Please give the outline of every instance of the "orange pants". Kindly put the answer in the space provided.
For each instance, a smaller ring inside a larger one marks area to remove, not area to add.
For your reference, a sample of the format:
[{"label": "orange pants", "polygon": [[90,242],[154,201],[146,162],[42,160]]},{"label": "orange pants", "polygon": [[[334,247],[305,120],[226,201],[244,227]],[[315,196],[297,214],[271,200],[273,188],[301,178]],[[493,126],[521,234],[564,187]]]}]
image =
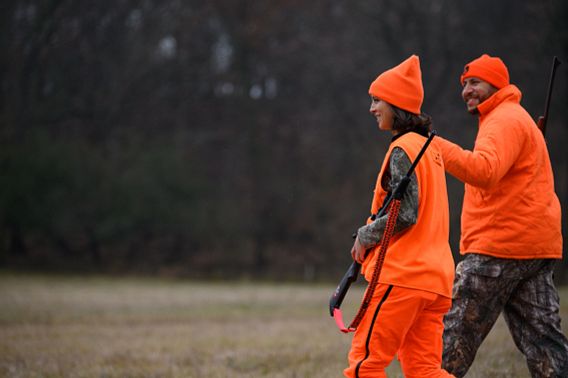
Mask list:
[{"label": "orange pants", "polygon": [[418,377],[423,378],[454,377],[441,368],[442,352],[443,317],[451,305],[451,299],[431,292],[389,285],[379,284],[376,289],[370,305],[353,337],[351,349],[349,355],[349,367],[343,371],[346,377],[386,377],[385,369],[391,362],[397,353],[403,373],[406,378]]}]

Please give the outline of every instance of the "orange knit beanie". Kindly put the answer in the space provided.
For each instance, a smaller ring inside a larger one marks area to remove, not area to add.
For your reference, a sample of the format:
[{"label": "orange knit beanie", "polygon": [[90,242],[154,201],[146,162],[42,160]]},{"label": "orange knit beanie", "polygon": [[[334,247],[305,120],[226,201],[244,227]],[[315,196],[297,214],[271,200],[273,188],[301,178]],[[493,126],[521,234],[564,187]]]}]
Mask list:
[{"label": "orange knit beanie", "polygon": [[460,78],[461,85],[463,85],[465,79],[471,77],[475,77],[487,82],[499,89],[509,85],[509,76],[508,69],[500,58],[496,57],[492,57],[484,53],[482,56],[465,65],[464,70]]},{"label": "orange knit beanie", "polygon": [[371,84],[369,90],[369,94],[387,102],[392,105],[415,114],[420,114],[424,96],[419,57],[414,54],[397,66],[386,71],[379,75]]}]

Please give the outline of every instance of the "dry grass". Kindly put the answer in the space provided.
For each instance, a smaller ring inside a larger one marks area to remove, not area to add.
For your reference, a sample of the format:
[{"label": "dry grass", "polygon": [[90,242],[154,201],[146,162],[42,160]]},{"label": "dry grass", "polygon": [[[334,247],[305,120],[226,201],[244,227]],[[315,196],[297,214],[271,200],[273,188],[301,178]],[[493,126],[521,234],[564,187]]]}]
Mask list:
[{"label": "dry grass", "polygon": [[[334,287],[321,285],[260,284],[246,283],[198,283],[137,279],[26,276],[2,274],[0,280],[0,376],[13,377],[340,377],[345,364],[350,338],[338,332],[327,312],[327,300]],[[468,377],[529,377],[523,359],[514,346],[501,320],[484,344]],[[362,291],[357,288],[351,292],[345,311],[349,318]],[[389,369],[390,377],[402,376],[395,362]],[[568,313],[568,309],[563,307],[564,318]]]}]

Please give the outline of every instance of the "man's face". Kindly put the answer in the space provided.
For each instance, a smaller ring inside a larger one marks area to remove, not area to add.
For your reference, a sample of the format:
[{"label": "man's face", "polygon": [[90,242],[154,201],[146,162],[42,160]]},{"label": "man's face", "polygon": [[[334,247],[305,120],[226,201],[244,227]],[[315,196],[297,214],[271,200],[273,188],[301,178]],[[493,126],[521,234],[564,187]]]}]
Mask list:
[{"label": "man's face", "polygon": [[496,88],[487,82],[475,77],[465,78],[463,83],[462,97],[466,104],[468,111],[473,114],[477,112],[477,106],[488,98],[496,92],[498,88]]}]

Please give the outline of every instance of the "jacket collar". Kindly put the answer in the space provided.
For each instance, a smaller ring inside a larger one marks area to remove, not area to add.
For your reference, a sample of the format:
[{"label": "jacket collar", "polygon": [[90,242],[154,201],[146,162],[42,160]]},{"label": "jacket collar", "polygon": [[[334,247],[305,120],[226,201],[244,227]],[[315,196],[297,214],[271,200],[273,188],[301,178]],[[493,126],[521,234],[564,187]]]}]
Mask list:
[{"label": "jacket collar", "polygon": [[484,117],[499,105],[504,102],[511,101],[516,103],[520,103],[522,96],[521,91],[515,85],[511,84],[502,88],[496,92],[490,97],[477,106],[477,109],[479,112],[480,117]]}]

